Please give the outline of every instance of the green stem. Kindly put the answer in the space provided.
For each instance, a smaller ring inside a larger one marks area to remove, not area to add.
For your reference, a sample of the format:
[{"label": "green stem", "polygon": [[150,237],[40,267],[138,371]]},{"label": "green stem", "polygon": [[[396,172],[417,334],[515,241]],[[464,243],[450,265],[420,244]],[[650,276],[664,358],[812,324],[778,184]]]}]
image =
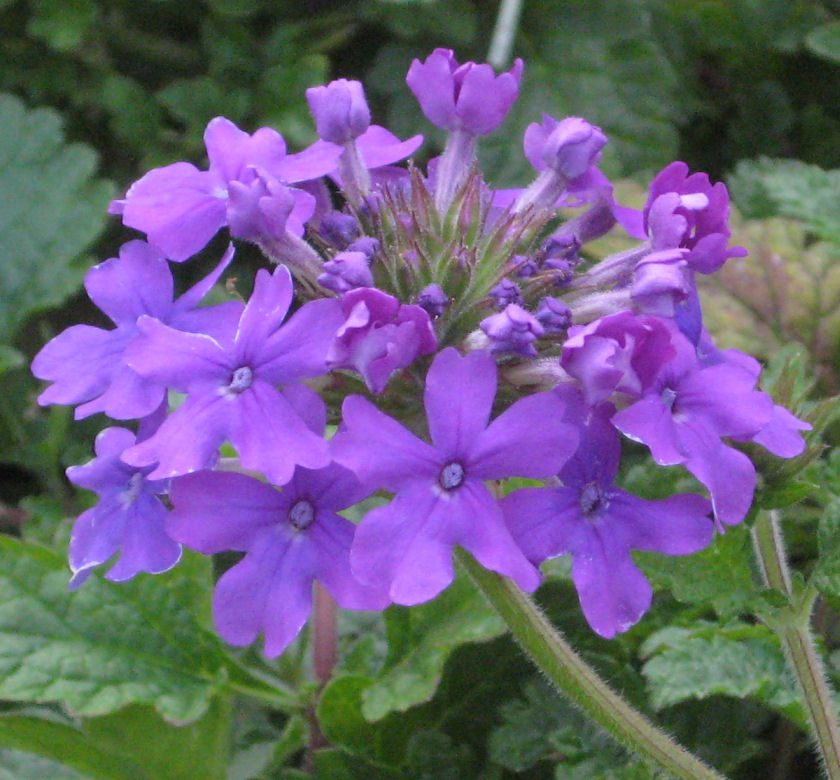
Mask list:
[{"label": "green stem", "polygon": [[777,634],[800,687],[824,765],[826,776],[832,780],[840,780],[840,731],[837,720],[837,711],[810,628],[810,616],[815,594],[811,589],[800,596],[793,590],[777,512],[760,512],[752,529],[755,551],[765,584],[784,593],[790,599],[790,606],[772,619],[765,621]]},{"label": "green stem", "polygon": [[246,696],[257,699],[276,709],[287,712],[299,711],[303,706],[294,693],[277,680],[266,681],[231,657],[228,657],[227,671],[228,675],[225,686],[229,692]]},{"label": "green stem", "polygon": [[515,638],[537,666],[561,692],[616,739],[651,763],[683,780],[723,780],[722,776],[678,745],[611,689],[586,662],[578,656],[556,628],[551,624],[530,597],[525,594],[510,580],[485,569],[466,553],[458,550],[459,559],[483,593],[505,621]]},{"label": "green stem", "polygon": [[496,22],[487,56],[488,63],[498,70],[502,68],[508,63],[518,28],[519,19],[522,11],[523,0],[501,0]]}]

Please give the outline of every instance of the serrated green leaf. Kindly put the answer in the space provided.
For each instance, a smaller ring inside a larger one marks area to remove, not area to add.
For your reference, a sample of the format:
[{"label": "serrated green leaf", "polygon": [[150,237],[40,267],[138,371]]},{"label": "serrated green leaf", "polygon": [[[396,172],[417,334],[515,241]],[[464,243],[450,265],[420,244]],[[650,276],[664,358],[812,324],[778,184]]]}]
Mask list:
[{"label": "serrated green leaf", "polygon": [[139,576],[128,583],[112,584],[93,576],[82,588],[71,593],[67,589],[68,574],[64,560],[51,550],[8,537],[0,537],[0,697],[14,701],[57,702],[82,715],[103,715],[135,702],[151,704],[168,720],[185,723],[200,716],[225,679],[226,658],[216,637],[200,627],[177,592],[185,590],[174,572],[170,577]]},{"label": "serrated green leaf", "polygon": [[0,751],[0,780],[46,780],[87,780],[73,770],[57,762],[30,753],[7,749]]},{"label": "serrated green leaf", "polygon": [[812,52],[818,56],[833,62],[840,62],[840,21],[833,21],[815,28],[809,32],[805,38],[805,45]]},{"label": "serrated green leaf", "polygon": [[413,780],[463,780],[471,776],[473,758],[470,749],[465,745],[456,745],[448,735],[435,730],[421,730],[412,735],[407,749],[406,760],[407,771]]},{"label": "serrated green leaf", "polygon": [[77,726],[51,719],[18,715],[0,716],[0,745],[8,745],[57,761],[97,780],[191,780],[198,776],[207,780],[222,780],[226,775],[230,720],[230,704],[215,700],[209,711],[197,721],[185,726],[174,726],[165,722],[150,707],[130,706],[112,715],[84,720]]},{"label": "serrated green leaf", "polygon": [[747,216],[756,217],[781,216],[801,220],[805,227],[819,237],[840,244],[840,214],[837,195],[840,187],[840,170],[825,170],[817,166],[790,159],[773,159],[764,157],[757,160],[741,161],[728,181],[733,193],[733,198],[738,206]]},{"label": "serrated green leaf", "polygon": [[0,95],[0,261],[4,270],[0,280],[0,340],[9,341],[25,316],[59,303],[80,286],[86,269],[73,261],[99,234],[105,223],[107,204],[113,190],[109,183],[90,179],[97,163],[92,149],[79,144],[65,145],[59,115],[50,109],[27,110],[21,101],[11,95]]},{"label": "serrated green leaf", "polygon": [[527,771],[543,760],[556,764],[556,776],[596,780],[604,776],[608,769],[617,778],[630,777],[624,773],[628,759],[626,752],[576,709],[564,700],[543,679],[534,677],[526,681],[521,688],[524,696],[507,702],[499,709],[504,724],[494,729],[488,743],[490,757],[493,761],[510,770],[517,772]]},{"label": "serrated green leaf", "polygon": [[329,743],[342,747],[353,753],[370,758],[375,757],[377,728],[362,716],[362,694],[372,683],[371,679],[360,675],[344,675],[332,679],[325,687],[319,698],[316,712],[320,726]]},{"label": "serrated green leaf", "polygon": [[465,643],[488,640],[505,632],[505,624],[473,584],[463,576],[459,576],[452,585],[434,600],[423,605],[397,612],[406,619],[399,629],[404,650],[398,659],[390,659],[392,664],[362,693],[364,717],[371,721],[379,720],[394,711],[402,712],[414,705],[431,699],[439,683],[444,663],[453,650]]},{"label": "serrated green leaf", "polygon": [[727,529],[725,534],[717,536],[708,548],[691,556],[667,556],[646,552],[634,552],[633,556],[654,586],[668,588],[679,601],[690,604],[713,606],[721,617],[727,618],[749,610],[760,593],[752,572],[752,552],[749,531],[744,525]]},{"label": "serrated green leaf", "polygon": [[712,624],[700,624],[690,628],[669,627],[655,633],[642,645],[642,655],[651,656],[642,669],[647,681],[653,706],[658,709],[688,700],[705,698],[716,695],[726,695],[738,698],[750,697],[786,716],[803,729],[807,729],[807,716],[776,636],[765,625],[737,623],[723,627]]}]

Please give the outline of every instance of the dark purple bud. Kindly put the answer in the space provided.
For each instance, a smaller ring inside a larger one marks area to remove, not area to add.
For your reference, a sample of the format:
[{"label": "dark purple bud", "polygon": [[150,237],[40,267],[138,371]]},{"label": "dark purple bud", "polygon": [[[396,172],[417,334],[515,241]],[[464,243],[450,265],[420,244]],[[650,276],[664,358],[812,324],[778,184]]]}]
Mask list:
[{"label": "dark purple bud", "polygon": [[566,331],[572,323],[572,313],[568,306],[557,298],[549,297],[545,297],[540,302],[535,313],[535,318],[543,327],[546,333],[560,333]]},{"label": "dark purple bud", "polygon": [[536,275],[539,271],[539,266],[536,258],[531,258],[521,255],[517,255],[515,258],[516,264],[516,276],[519,278],[530,278]]},{"label": "dark purple bud", "polygon": [[366,101],[362,84],[357,81],[339,79],[325,86],[314,87],[306,90],[306,97],[315,120],[317,133],[322,140],[341,145],[355,139],[366,131],[370,125],[370,112]]},{"label": "dark purple bud", "polygon": [[580,262],[579,251],[581,244],[577,237],[574,233],[566,232],[561,230],[556,233],[545,240],[541,246],[540,253],[543,263],[546,264],[554,260],[562,260],[572,264],[572,268]]},{"label": "dark purple bud", "polygon": [[531,343],[544,334],[544,328],[532,315],[517,304],[510,304],[503,311],[485,318],[479,326],[491,342],[490,351],[494,353],[503,352],[513,352],[526,357],[534,357],[538,353]]},{"label": "dark purple bud", "polygon": [[364,236],[350,243],[347,247],[347,251],[360,252],[366,255],[369,261],[372,261],[375,255],[380,251],[381,247],[380,243],[376,238]]},{"label": "dark purple bud", "polygon": [[522,297],[521,292],[517,284],[509,279],[504,278],[489,291],[488,295],[493,298],[496,306],[501,309],[513,303],[522,305]]},{"label": "dark purple bud", "polygon": [[334,210],[322,217],[318,229],[318,233],[324,241],[341,250],[345,249],[349,243],[359,237],[359,226],[357,220],[352,216]]},{"label": "dark purple bud", "polygon": [[346,251],[338,254],[331,260],[324,263],[323,268],[325,273],[321,274],[317,280],[323,287],[340,295],[352,289],[373,286],[373,278],[369,268],[367,256],[363,252]]},{"label": "dark purple bud", "polygon": [[422,308],[433,318],[440,317],[449,303],[449,299],[438,284],[430,284],[421,291],[417,300],[417,304]]},{"label": "dark purple bud", "polygon": [[559,122],[548,115],[544,114],[542,124],[534,123],[527,128],[524,138],[524,150],[526,156],[536,170],[541,171],[551,168],[567,180],[576,179],[586,173],[590,166],[596,163],[602,149],[607,142],[607,138],[600,129],[581,118],[569,117]]}]

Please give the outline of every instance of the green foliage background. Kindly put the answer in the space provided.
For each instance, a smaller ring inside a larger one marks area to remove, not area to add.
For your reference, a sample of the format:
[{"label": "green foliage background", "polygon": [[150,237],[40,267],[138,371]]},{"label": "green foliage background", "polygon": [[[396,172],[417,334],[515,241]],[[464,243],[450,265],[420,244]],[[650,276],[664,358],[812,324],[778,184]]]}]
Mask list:
[{"label": "green foliage background", "polygon": [[[242,0],[0,0],[0,527],[0,778],[365,778],[561,778],[641,780],[653,776],[551,692],[507,636],[500,621],[465,578],[431,604],[374,615],[342,614],[339,671],[320,696],[311,680],[306,634],[277,662],[265,662],[256,648],[234,653],[214,637],[208,611],[214,571],[207,560],[188,559],[172,573],[115,586],[95,578],[77,593],[67,593],[64,554],[71,521],[91,499],[70,489],[63,468],[87,460],[100,419],[74,423],[67,408],[39,409],[26,364],[47,339],[74,321],[100,321],[79,290],[87,267],[114,254],[128,233],[104,213],[106,204],[150,167],[180,160],[201,162],[206,121],[221,113],[249,131],[266,124],[281,130],[293,150],[315,140],[303,90],[338,76],[363,80],[377,121],[399,134],[426,133],[422,158],[432,157],[444,139],[424,119],[403,81],[408,64],[437,46],[454,47],[460,60],[484,60],[497,4],[478,0],[366,0],[293,2]],[[485,170],[500,187],[526,183],[532,172],[520,151],[523,128],[542,113],[583,115],[611,137],[603,167],[637,206],[653,173],[675,158],[728,182],[736,204],[735,237],[751,251],[707,285],[708,323],[723,345],[745,348],[771,364],[767,376],[779,400],[826,428],[840,381],[840,9],[832,0],[526,0],[513,52],[527,61],[520,99],[502,128],[480,147]],[[816,778],[802,706],[774,634],[755,618],[772,613],[779,599],[759,586],[746,527],[733,529],[692,559],[638,556],[658,591],[653,609],[633,631],[607,643],[584,624],[563,561],[553,562],[538,599],[588,660],[631,700],[701,756],[734,778]],[[765,506],[785,506],[785,528],[799,577],[821,591],[815,619],[831,678],[840,682],[840,457],[833,450],[783,471],[771,461],[759,464],[776,487],[758,495]],[[684,478],[667,470],[656,474],[630,451],[625,486],[648,497]],[[182,285],[201,272],[199,263],[179,270]],[[315,722],[326,744],[312,751]],[[823,439],[833,448],[838,431],[828,426]]]}]

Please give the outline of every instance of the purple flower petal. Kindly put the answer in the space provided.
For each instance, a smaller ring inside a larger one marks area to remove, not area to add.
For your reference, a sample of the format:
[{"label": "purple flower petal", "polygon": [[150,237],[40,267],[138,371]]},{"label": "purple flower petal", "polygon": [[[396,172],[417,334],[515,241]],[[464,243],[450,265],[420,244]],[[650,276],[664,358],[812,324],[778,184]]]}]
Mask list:
[{"label": "purple flower petal", "polygon": [[173,479],[170,488],[170,497],[173,507],[166,524],[167,531],[172,538],[201,553],[210,554],[230,550],[247,551],[254,543],[256,538],[266,529],[277,524],[283,516],[283,501],[279,492],[269,485],[246,475],[233,472],[202,471]]},{"label": "purple flower petal", "polygon": [[[427,475],[434,481],[443,463],[440,455],[433,447],[419,439],[394,420],[380,411],[372,404],[360,396],[350,396],[344,400],[342,408],[344,426],[331,441],[331,450],[334,460],[352,470],[362,483],[375,489],[382,487],[395,492],[412,483],[420,476]],[[376,459],[370,457],[371,448],[380,454]]]},{"label": "purple flower petal", "polygon": [[451,456],[459,455],[463,457],[487,426],[497,387],[496,364],[487,352],[473,351],[462,357],[454,348],[447,348],[437,355],[427,374],[424,398],[431,438],[437,448]]},{"label": "purple flower petal", "polygon": [[265,655],[270,658],[279,655],[298,634],[309,615],[312,603],[313,551],[302,536],[288,536],[283,528],[278,528],[264,534],[251,548],[244,558],[221,577],[215,588],[213,599],[214,620],[220,636],[232,645],[249,645],[262,630],[265,636]]},{"label": "purple flower petal", "polygon": [[584,615],[595,632],[607,639],[627,630],[638,621],[651,604],[652,588],[642,573],[633,562],[621,540],[615,538],[609,532],[601,533],[599,528],[593,528],[588,531],[594,538],[588,546],[590,555],[578,555],[573,558],[572,575]]},{"label": "purple flower petal", "polygon": [[418,134],[402,141],[385,128],[377,125],[372,125],[355,140],[367,169],[376,169],[407,158],[417,150],[423,142],[423,136]]},{"label": "purple flower petal", "polygon": [[578,435],[574,427],[562,421],[563,405],[556,393],[539,393],[522,398],[513,404],[480,433],[470,451],[467,469],[470,474],[481,479],[498,479],[514,476],[536,478],[547,477],[557,473],[576,450],[578,443]]},{"label": "purple flower petal", "polygon": [[682,463],[687,455],[681,450],[679,437],[670,409],[657,394],[648,394],[634,404],[617,413],[612,419],[613,424],[625,435],[648,446],[655,461],[660,465],[672,465]]},{"label": "purple flower petal", "polygon": [[329,464],[328,443],[313,432],[278,390],[258,378],[250,387],[233,400],[228,411],[231,417],[229,440],[239,453],[241,466],[247,470],[258,470],[275,484],[282,485],[289,481],[296,465],[312,468],[320,468]]}]

